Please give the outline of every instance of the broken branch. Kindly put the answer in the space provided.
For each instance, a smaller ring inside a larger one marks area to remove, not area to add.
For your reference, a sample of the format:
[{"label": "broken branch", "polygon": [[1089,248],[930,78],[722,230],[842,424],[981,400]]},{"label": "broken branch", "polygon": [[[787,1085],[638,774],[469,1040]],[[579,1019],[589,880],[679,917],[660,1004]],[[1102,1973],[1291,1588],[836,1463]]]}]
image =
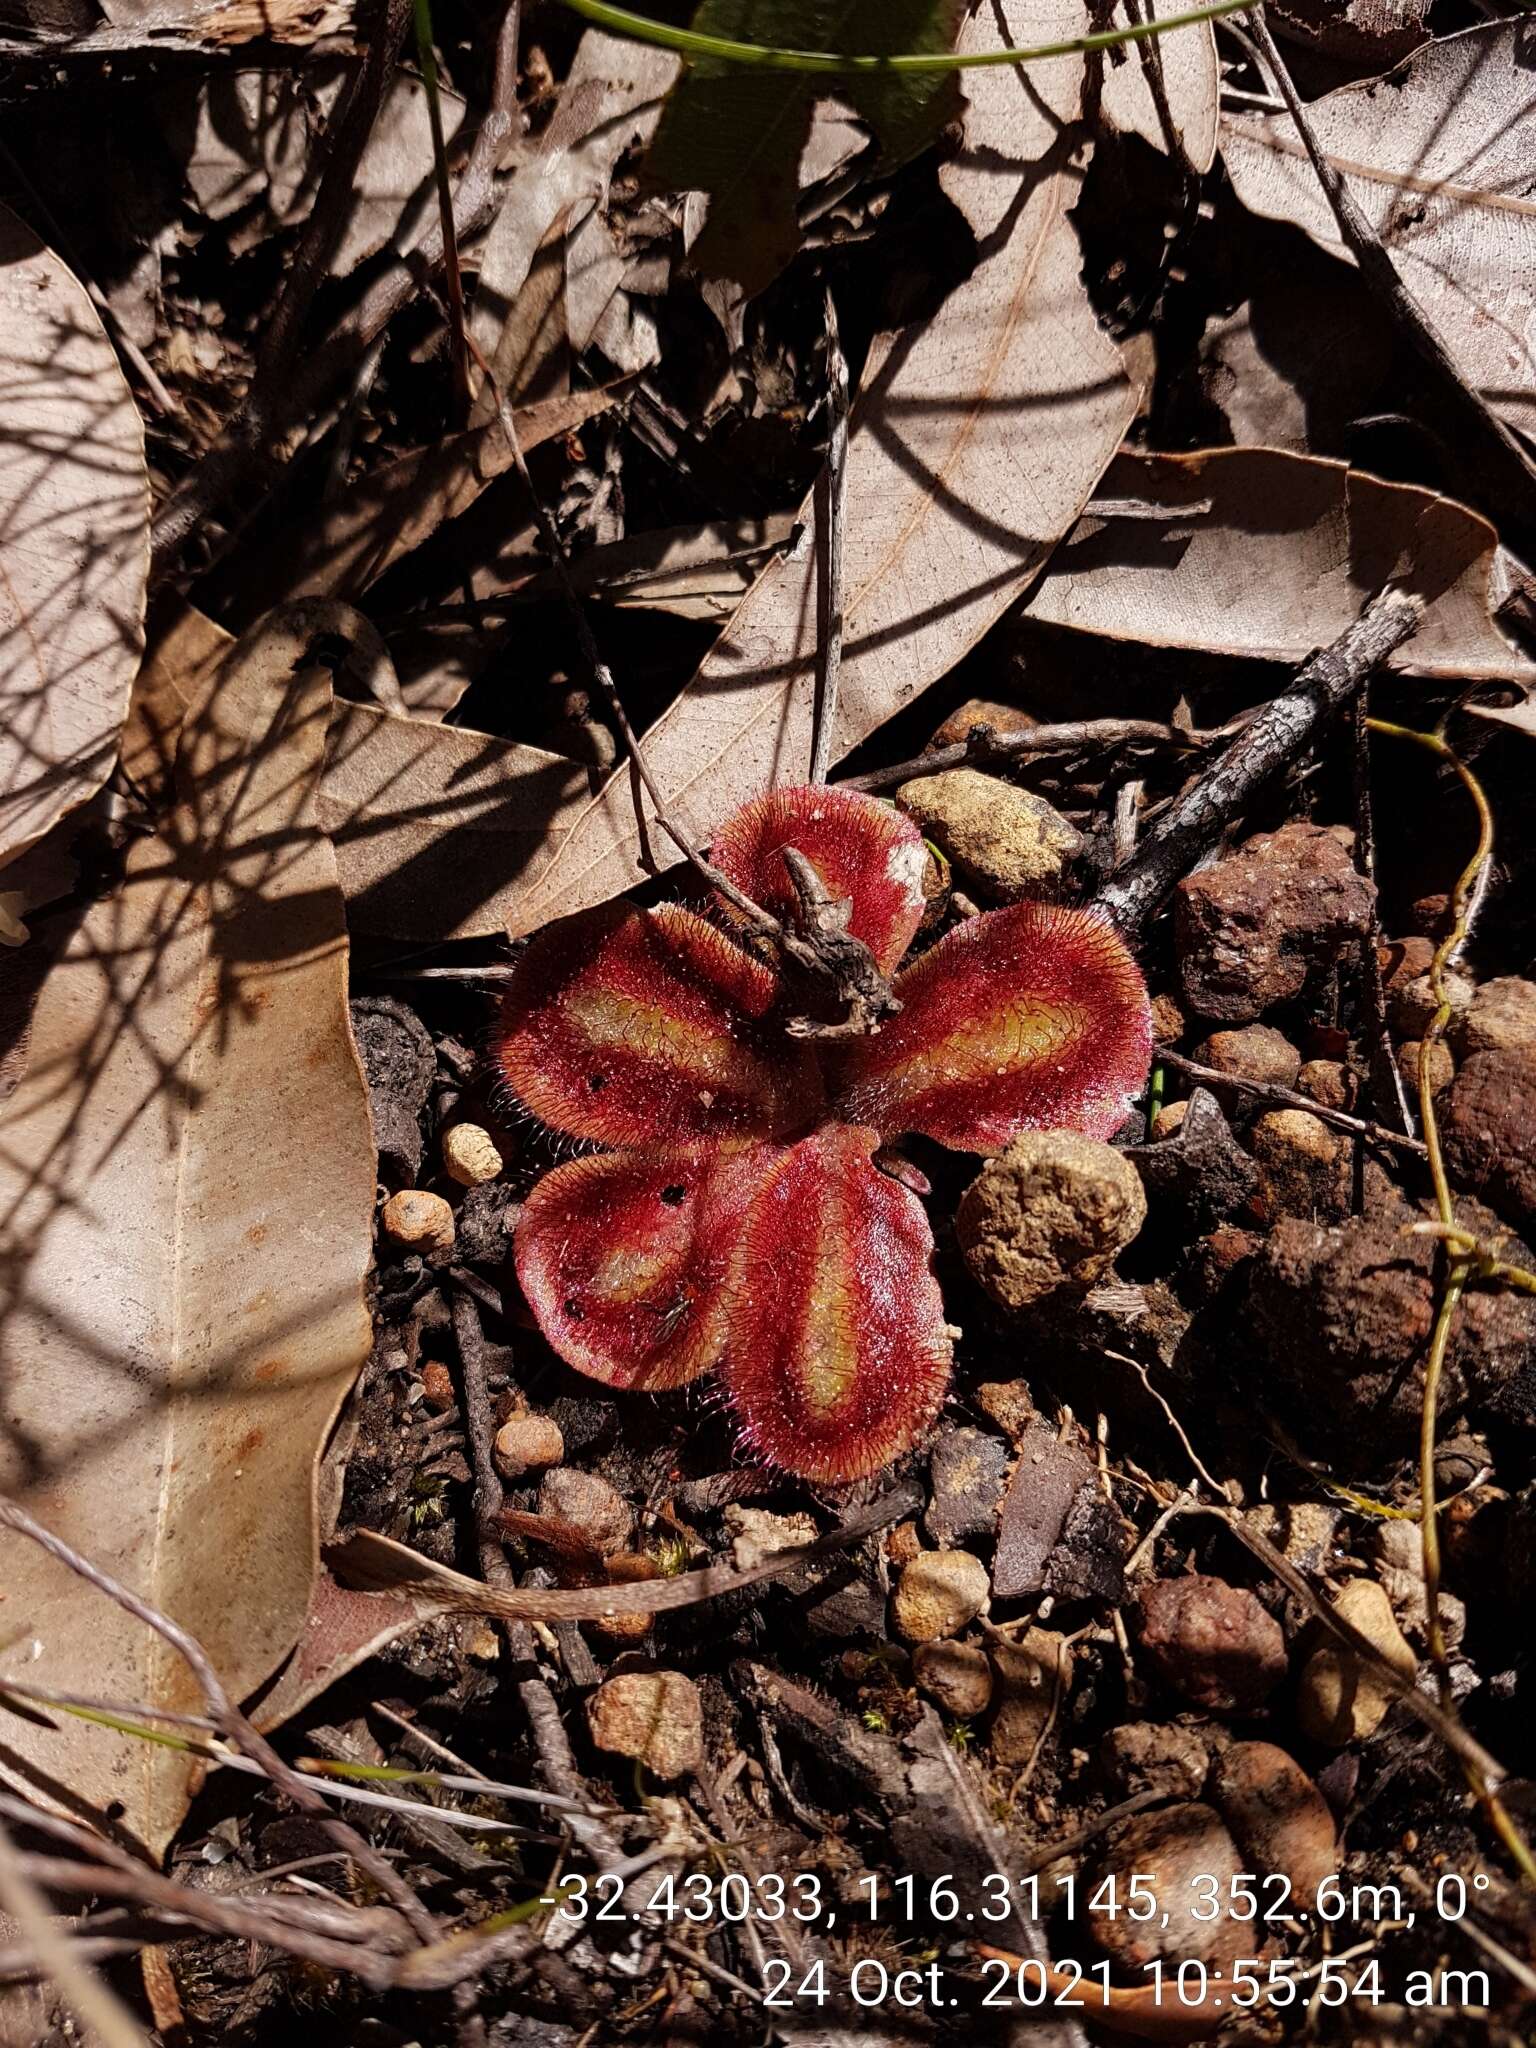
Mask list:
[{"label": "broken branch", "polygon": [[1348,704],[1370,674],[1415,631],[1423,610],[1416,597],[1385,591],[1329,647],[1318,652],[1298,671],[1292,688],[1257,714],[1223,755],[1175,801],[1150,830],[1131,864],[1109,880],[1095,901],[1128,935],[1139,931],[1177,884],[1219,841],[1222,833],[1262,786],[1291,762],[1324,721]]}]

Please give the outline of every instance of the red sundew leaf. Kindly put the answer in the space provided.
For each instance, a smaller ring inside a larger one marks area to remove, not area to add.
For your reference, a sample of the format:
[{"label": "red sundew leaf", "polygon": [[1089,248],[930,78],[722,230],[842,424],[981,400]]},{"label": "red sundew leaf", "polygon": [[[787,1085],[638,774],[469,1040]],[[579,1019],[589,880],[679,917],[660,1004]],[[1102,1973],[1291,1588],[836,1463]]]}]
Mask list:
[{"label": "red sundew leaf", "polygon": [[773,1012],[780,985],[774,972],[701,917],[674,905],[644,912],[614,904],[559,922],[540,935],[523,954],[500,1011],[495,1048],[504,1074],[521,1101],[547,1124],[574,1136],[617,1147],[699,1137],[771,1137],[802,1128],[816,1117],[822,1098],[818,1071],[811,1051],[786,1036]]},{"label": "red sundew leaf", "polygon": [[932,1234],[922,1205],[910,1191],[872,1165],[875,1131],[833,1124],[800,1141],[769,1167],[746,1212],[729,1288],[723,1378],[751,1453],[812,1481],[847,1482],[879,1470],[912,1444],[933,1419],[949,1379],[951,1348],[939,1288],[931,1270]]},{"label": "red sundew leaf", "polygon": [[922,836],[914,824],[891,806],[861,793],[825,787],[806,786],[777,790],[738,809],[721,828],[710,851],[716,867],[749,896],[782,918],[791,918],[799,902],[781,851],[787,845],[795,847],[809,860],[833,898],[852,900],[849,930],[869,947],[882,971],[888,973],[899,963],[917,930],[926,906],[922,886],[927,856]]},{"label": "red sundew leaf", "polygon": [[733,1147],[710,1143],[588,1156],[557,1168],[536,1185],[517,1223],[514,1258],[521,1287],[548,1342],[576,1369],[616,1387],[656,1392],[682,1385],[717,1362],[724,1334],[723,1284],[729,1272],[744,1209],[778,1153],[771,1145]]},{"label": "red sundew leaf", "polygon": [[956,1149],[993,1152],[1024,1130],[1065,1126],[1104,1139],[1122,1124],[1149,1071],[1152,1037],[1148,998],[1139,967],[1114,927],[1087,912],[1028,902],[967,920],[911,965],[893,984],[904,1008],[875,1035],[852,1043],[840,1057],[840,1115],[876,1125],[885,1135],[916,1131]]}]

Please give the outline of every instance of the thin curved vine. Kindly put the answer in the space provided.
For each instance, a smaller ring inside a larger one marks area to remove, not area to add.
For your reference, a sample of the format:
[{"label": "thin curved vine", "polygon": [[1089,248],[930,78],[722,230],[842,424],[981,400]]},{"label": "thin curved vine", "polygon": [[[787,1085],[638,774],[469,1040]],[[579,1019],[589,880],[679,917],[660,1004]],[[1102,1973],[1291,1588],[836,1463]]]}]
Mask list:
[{"label": "thin curved vine", "polygon": [[1130,42],[1156,39],[1176,29],[1197,25],[1253,9],[1253,0],[1223,0],[1158,19],[1026,48],[966,53],[940,52],[881,55],[798,50],[738,41],[673,25],[602,0],[561,0],[567,8],[611,34],[672,50],[686,59],[704,59],[767,70],[830,75],[942,73],[961,70],[1025,65],[1039,60],[1106,49]]},{"label": "thin curved vine", "polygon": [[[1438,1217],[1436,1232],[1446,1246],[1447,1268],[1426,1359],[1419,1442],[1421,1550],[1427,1616],[1426,1633],[1443,1707],[1453,1712],[1448,1652],[1439,1610],[1441,1559],[1434,1460],[1441,1376],[1456,1315],[1469,1280],[1485,1277],[1536,1292],[1536,1275],[1500,1260],[1495,1252],[1457,1224],[1453,1196],[1444,1162],[1431,1083],[1433,1055],[1453,1015],[1445,975],[1466,944],[1491,868],[1494,841],[1494,818],[1481,784],[1437,728],[1427,732],[1375,718],[1366,719],[1370,732],[1415,743],[1449,764],[1470,796],[1478,819],[1477,845],[1452,890],[1448,928],[1436,949],[1428,972],[1437,1007],[1420,1041],[1416,1075],[1420,1114]],[[1536,1883],[1536,1857],[1498,1793],[1479,1770],[1467,1763],[1468,1782],[1493,1827],[1528,1882]]]}]

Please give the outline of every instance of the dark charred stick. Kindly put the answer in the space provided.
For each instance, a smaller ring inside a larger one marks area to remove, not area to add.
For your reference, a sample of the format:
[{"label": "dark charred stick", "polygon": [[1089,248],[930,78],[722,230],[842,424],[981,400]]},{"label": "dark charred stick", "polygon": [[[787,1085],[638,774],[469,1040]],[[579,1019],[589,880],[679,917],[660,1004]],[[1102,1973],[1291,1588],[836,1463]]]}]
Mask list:
[{"label": "dark charred stick", "polygon": [[1304,1110],[1320,1120],[1365,1140],[1425,1159],[1429,1150],[1422,1140],[1330,1107],[1279,1084],[1254,1081],[1220,1071],[1187,1058],[1160,1045],[1154,1051],[1154,1059],[1184,1077],[1214,1091],[1220,1089],[1233,1090],[1259,1098],[1278,1107]]},{"label": "dark charred stick", "polygon": [[800,901],[799,930],[786,930],[779,943],[793,1000],[805,1003],[805,1012],[794,1016],[786,1027],[791,1036],[828,1039],[865,1035],[877,1029],[884,1018],[899,1012],[902,1006],[879,969],[868,947],[847,929],[853,907],[850,898],[832,899],[814,867],[796,847],[786,846],[782,852]]},{"label": "dark charred stick", "polygon": [[1342,239],[1367,282],[1380,293],[1397,327],[1432,372],[1454,417],[1441,425],[1461,435],[1485,502],[1504,539],[1528,557],[1536,545],[1536,467],[1518,439],[1466,379],[1397,270],[1390,255],[1349,188],[1342,173],[1321,148],[1309,116],[1259,8],[1245,16],[1247,30],[1284,101],[1334,215]]},{"label": "dark charred stick", "polygon": [[1132,862],[1101,889],[1095,903],[1129,935],[1137,934],[1178,883],[1218,843],[1224,831],[1263,786],[1295,759],[1325,720],[1347,706],[1369,675],[1415,631],[1423,609],[1417,599],[1397,592],[1378,596],[1332,645],[1313,655],[1297,673],[1293,688],[1264,707],[1223,755],[1158,818]]},{"label": "dark charred stick", "polygon": [[859,776],[839,780],[839,787],[870,793],[893,787],[904,781],[968,764],[990,765],[1033,754],[1133,744],[1195,749],[1207,747],[1224,734],[1186,731],[1167,723],[1129,719],[1098,719],[1037,726],[1021,732],[1001,734],[984,722],[971,727],[964,741],[931,750],[915,758]]}]

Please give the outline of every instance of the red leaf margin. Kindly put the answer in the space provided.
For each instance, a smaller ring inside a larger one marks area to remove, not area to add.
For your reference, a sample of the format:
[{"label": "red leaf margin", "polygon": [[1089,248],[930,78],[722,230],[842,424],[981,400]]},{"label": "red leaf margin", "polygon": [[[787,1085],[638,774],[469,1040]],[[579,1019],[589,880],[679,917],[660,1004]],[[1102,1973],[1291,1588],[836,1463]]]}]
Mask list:
[{"label": "red leaf margin", "polygon": [[949,1379],[952,1344],[932,1263],[933,1237],[918,1197],[873,1164],[878,1132],[829,1124],[779,1155],[758,1186],[745,1213],[728,1295],[722,1378],[750,1452],[813,1482],[846,1483],[880,1470],[918,1439],[937,1413]]},{"label": "red leaf margin", "polygon": [[791,845],[810,862],[832,898],[850,901],[849,932],[868,946],[882,972],[889,974],[901,960],[918,929],[926,907],[923,882],[929,856],[920,831],[903,813],[867,795],[821,785],[780,789],[740,807],[719,830],[711,849],[712,860],[727,879],[779,918],[792,923],[799,900],[782,853]]},{"label": "red leaf margin", "polygon": [[1152,1044],[1151,1008],[1142,974],[1122,936],[1108,921],[1090,912],[1031,901],[974,917],[955,928],[897,977],[893,987],[904,1008],[877,1035],[851,1042],[840,1055],[834,1114],[852,1123],[870,1123],[889,1135],[915,1131],[954,1149],[993,1153],[1022,1131],[1063,1127],[1106,1139],[1123,1124],[1149,1073]]},{"label": "red leaf margin", "polygon": [[673,904],[642,912],[626,905],[610,905],[563,920],[539,935],[522,954],[501,1007],[494,1050],[507,1081],[526,1107],[555,1130],[609,1146],[653,1145],[695,1138],[775,1137],[806,1127],[825,1103],[819,1072],[809,1048],[787,1036],[773,1013],[781,988],[775,972],[698,914]]},{"label": "red leaf margin", "polygon": [[771,1145],[728,1146],[708,1143],[594,1154],[557,1167],[538,1182],[524,1207],[515,1235],[517,1279],[547,1341],[569,1365],[611,1386],[654,1393],[679,1387],[718,1364],[726,1340],[725,1294],[746,1206],[779,1152]]}]

